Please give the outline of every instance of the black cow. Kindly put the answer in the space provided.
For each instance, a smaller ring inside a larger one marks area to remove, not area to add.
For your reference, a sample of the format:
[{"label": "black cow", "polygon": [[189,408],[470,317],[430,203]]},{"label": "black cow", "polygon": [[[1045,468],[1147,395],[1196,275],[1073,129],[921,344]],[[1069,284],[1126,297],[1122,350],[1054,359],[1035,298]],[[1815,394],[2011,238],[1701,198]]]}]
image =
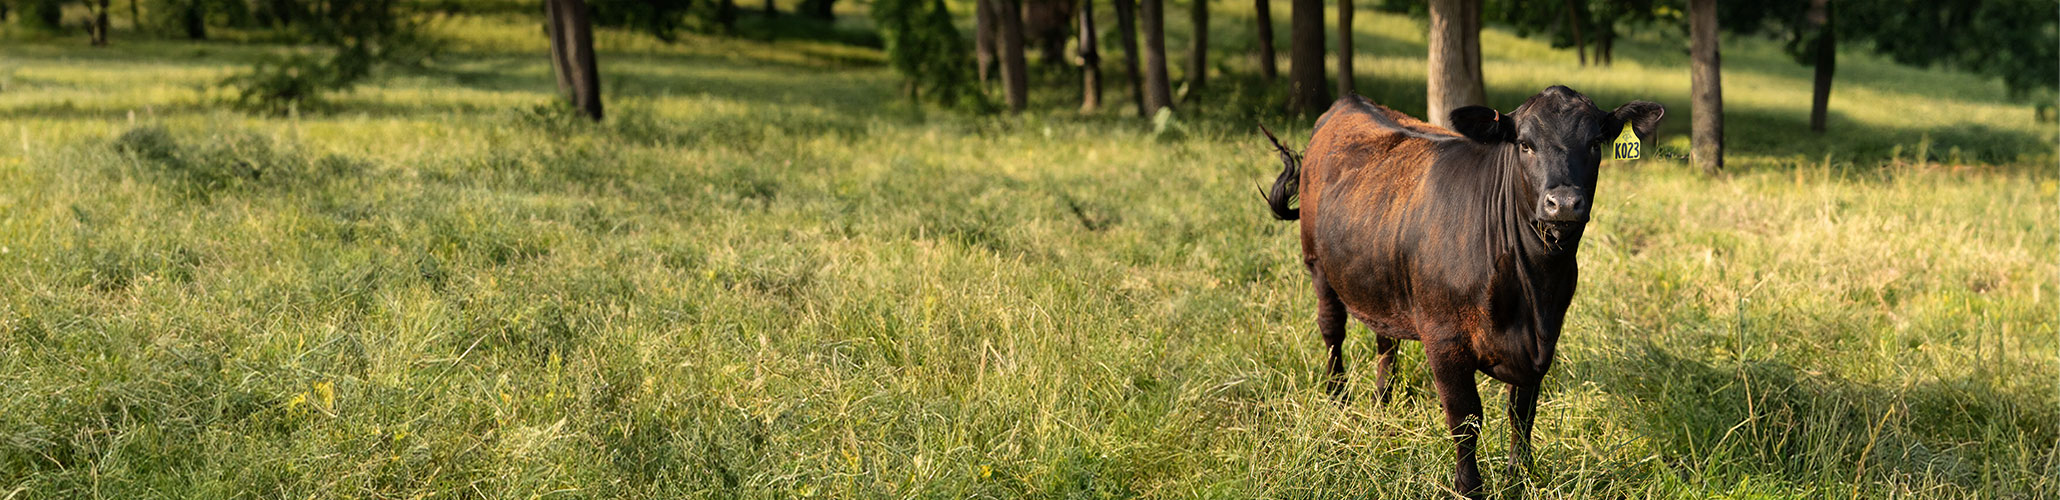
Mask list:
[{"label": "black cow", "polygon": [[[1636,100],[1606,113],[1573,89],[1557,85],[1532,96],[1508,115],[1477,105],[1452,111],[1453,130],[1436,127],[1352,95],[1339,100],[1317,122],[1313,139],[1301,160],[1274,139],[1285,165],[1266,199],[1278,219],[1300,220],[1303,257],[1317,293],[1317,322],[1329,351],[1327,389],[1342,399],[1345,369],[1341,353],[1348,314],[1376,332],[1375,393],[1385,403],[1397,339],[1420,340],[1456,446],[1456,490],[1470,496],[1481,494],[1474,449],[1482,408],[1473,377],[1477,371],[1509,384],[1513,478],[1530,465],[1529,437],[1541,381],[1548,371],[1577,281],[1576,255],[1594,195],[1603,150],[1628,122],[1640,138],[1650,137],[1665,111],[1659,104]],[[1289,206],[1299,196],[1300,210]]]}]

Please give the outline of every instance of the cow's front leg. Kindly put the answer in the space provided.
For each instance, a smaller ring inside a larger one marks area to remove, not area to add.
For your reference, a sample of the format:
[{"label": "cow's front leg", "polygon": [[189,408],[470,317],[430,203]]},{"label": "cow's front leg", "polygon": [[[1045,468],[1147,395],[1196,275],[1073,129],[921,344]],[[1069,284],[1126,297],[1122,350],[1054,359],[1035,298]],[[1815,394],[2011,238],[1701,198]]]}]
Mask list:
[{"label": "cow's front leg", "polygon": [[1531,444],[1531,436],[1539,392],[1539,382],[1533,382],[1528,385],[1513,384],[1509,385],[1507,409],[1511,424],[1511,456],[1508,469],[1508,475],[1517,497],[1521,497],[1523,485],[1529,480],[1533,462],[1533,450]]},{"label": "cow's front leg", "polygon": [[1443,407],[1448,430],[1455,444],[1455,472],[1454,487],[1457,492],[1468,497],[1479,497],[1482,481],[1477,467],[1476,448],[1482,415],[1481,402],[1474,381],[1474,357],[1465,349],[1463,337],[1453,336],[1458,338],[1425,339],[1426,359],[1431,369],[1435,386]]}]

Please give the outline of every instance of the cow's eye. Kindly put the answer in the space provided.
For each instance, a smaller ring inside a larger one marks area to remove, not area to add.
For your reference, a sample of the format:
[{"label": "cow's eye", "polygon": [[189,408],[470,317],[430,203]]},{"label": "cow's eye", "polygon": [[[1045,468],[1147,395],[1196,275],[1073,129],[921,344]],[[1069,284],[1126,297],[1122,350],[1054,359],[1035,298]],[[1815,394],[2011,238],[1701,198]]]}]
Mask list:
[{"label": "cow's eye", "polygon": [[1522,152],[1527,153],[1533,152],[1534,148],[1533,144],[1527,140],[1519,141],[1519,145]]}]

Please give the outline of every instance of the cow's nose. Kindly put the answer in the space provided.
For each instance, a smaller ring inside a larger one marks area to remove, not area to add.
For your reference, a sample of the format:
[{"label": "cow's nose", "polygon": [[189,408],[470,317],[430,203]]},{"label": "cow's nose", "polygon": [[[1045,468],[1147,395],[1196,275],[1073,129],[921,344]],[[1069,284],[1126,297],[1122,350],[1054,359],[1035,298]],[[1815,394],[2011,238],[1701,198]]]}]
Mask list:
[{"label": "cow's nose", "polygon": [[1585,222],[1588,218],[1588,203],[1584,196],[1577,191],[1569,189],[1556,189],[1547,192],[1542,201],[1541,212],[1541,220],[1553,222]]}]

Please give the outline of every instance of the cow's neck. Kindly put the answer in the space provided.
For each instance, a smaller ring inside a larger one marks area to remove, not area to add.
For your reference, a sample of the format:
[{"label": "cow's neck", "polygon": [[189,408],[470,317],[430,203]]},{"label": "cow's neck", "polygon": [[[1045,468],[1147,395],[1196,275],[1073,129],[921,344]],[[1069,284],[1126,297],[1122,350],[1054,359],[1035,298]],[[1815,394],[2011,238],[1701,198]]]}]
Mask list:
[{"label": "cow's neck", "polygon": [[1548,251],[1533,227],[1537,193],[1513,145],[1497,145],[1489,154],[1494,173],[1492,205],[1494,213],[1489,240],[1497,248],[1498,276],[1496,286],[1516,286],[1523,300],[1520,317],[1525,324],[1522,329],[1529,337],[1528,353],[1535,368],[1541,374],[1550,365],[1556,349],[1559,322],[1564,310],[1555,312],[1541,310],[1551,306],[1540,300],[1557,295],[1550,291],[1562,288],[1558,280],[1573,279],[1575,249],[1555,253]]}]

